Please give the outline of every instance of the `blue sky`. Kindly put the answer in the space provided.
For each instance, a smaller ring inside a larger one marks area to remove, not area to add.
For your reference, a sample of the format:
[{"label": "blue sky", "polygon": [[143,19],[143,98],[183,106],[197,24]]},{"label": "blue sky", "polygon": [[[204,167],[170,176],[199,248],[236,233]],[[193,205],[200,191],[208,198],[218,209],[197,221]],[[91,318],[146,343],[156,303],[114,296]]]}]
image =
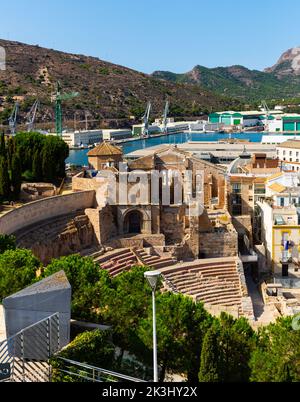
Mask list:
[{"label": "blue sky", "polygon": [[176,72],[186,72],[197,64],[213,67],[240,64],[250,68],[262,69],[275,63],[283,51],[300,44],[300,0],[119,0],[19,0],[7,1],[1,0],[0,38],[20,41],[74,53],[90,55],[148,73],[158,70],[170,70]]}]

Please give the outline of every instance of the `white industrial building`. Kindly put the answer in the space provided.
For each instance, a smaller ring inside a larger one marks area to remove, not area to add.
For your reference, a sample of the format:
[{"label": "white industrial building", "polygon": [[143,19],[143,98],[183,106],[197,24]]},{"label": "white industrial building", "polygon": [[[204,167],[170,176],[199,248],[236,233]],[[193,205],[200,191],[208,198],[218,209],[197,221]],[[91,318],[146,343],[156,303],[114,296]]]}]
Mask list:
[{"label": "white industrial building", "polygon": [[75,147],[77,147],[93,145],[102,141],[103,137],[102,136],[102,130],[88,130],[86,131],[64,132],[62,134],[62,138],[65,142],[70,148]]},{"label": "white industrial building", "polygon": [[104,129],[103,131],[102,129],[103,139],[104,140],[109,141],[116,140],[127,139],[132,137],[132,131],[128,129]]}]

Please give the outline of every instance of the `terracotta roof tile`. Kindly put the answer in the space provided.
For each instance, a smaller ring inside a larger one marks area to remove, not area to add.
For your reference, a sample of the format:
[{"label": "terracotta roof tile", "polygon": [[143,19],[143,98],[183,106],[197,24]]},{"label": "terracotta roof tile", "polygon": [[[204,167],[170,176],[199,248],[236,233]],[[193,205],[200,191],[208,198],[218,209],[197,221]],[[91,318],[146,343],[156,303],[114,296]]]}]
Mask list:
[{"label": "terracotta roof tile", "polygon": [[119,155],[123,155],[123,154],[122,150],[118,147],[107,142],[103,142],[95,148],[88,152],[88,156],[102,156]]}]

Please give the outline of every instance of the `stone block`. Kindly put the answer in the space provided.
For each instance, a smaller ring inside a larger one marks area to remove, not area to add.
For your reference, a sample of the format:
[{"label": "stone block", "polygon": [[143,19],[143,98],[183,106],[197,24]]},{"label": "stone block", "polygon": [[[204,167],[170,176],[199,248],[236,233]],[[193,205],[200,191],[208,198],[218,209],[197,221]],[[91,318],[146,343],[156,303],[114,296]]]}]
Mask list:
[{"label": "stone block", "polygon": [[[71,287],[64,272],[61,271],[6,298],[3,302],[7,338],[11,337],[23,330],[45,319],[54,314],[59,313],[59,346],[64,347],[69,344],[70,340],[71,299]],[[42,359],[38,351],[34,349],[34,339],[31,338],[37,334],[35,334],[27,338],[27,344],[32,346],[26,350],[26,358]],[[13,351],[17,355],[21,352],[18,348]]]}]

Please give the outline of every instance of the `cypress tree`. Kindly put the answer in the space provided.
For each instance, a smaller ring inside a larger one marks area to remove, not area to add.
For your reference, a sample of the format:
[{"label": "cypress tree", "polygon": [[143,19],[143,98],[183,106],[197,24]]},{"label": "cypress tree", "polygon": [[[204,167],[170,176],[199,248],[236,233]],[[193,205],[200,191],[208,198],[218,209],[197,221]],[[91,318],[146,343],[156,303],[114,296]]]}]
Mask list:
[{"label": "cypress tree", "polygon": [[219,355],[218,334],[215,328],[211,327],[207,332],[204,338],[201,354],[201,361],[199,375],[199,382],[221,382],[223,378],[220,378],[219,361]]},{"label": "cypress tree", "polygon": [[4,156],[0,156],[0,198],[1,196],[2,200],[6,200],[9,199],[10,195],[10,180],[9,176],[7,160]]},{"label": "cypress tree", "polygon": [[15,199],[19,196],[21,188],[22,180],[22,174],[21,163],[20,158],[18,154],[14,154],[12,158],[11,177],[11,183],[13,190],[13,195]]},{"label": "cypress tree", "polygon": [[9,170],[12,170],[12,162],[13,156],[15,152],[15,142],[13,138],[10,138],[7,143],[7,150],[6,154],[8,159],[8,166]]},{"label": "cypress tree", "polygon": [[3,131],[0,136],[0,156],[6,157],[6,152],[5,137]]},{"label": "cypress tree", "polygon": [[41,181],[43,177],[42,166],[42,158],[40,153],[37,149],[34,155],[32,169],[32,173],[34,177],[37,181]]},{"label": "cypress tree", "polygon": [[46,141],[43,148],[42,155],[42,168],[43,178],[47,180],[51,181],[55,180],[55,168],[56,160],[55,156],[52,151],[52,145],[51,143]]}]

